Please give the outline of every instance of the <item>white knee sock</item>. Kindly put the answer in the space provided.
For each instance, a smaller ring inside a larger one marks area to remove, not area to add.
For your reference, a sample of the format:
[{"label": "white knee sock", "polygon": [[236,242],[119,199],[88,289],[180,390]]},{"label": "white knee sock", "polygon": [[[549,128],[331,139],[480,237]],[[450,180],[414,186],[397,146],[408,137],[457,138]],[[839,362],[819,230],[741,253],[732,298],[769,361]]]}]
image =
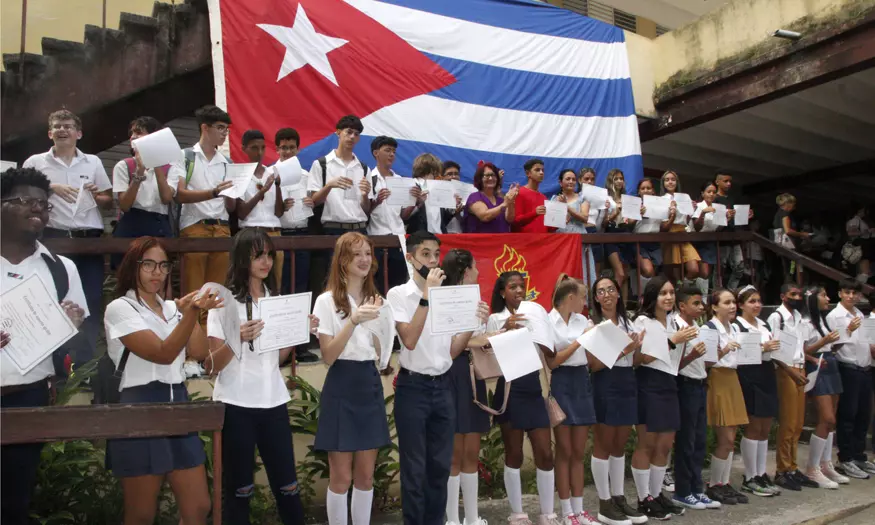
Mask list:
[{"label": "white knee sock", "polygon": [[696,287],[702,291],[704,297],[708,297],[709,287],[710,284],[708,279],[698,278],[696,280]]},{"label": "white knee sock", "polygon": [[576,515],[580,515],[583,511],[583,496],[577,497],[571,496],[571,502],[572,512]]},{"label": "white knee sock", "polygon": [[624,496],[624,483],[625,461],[625,456],[618,457],[610,456],[609,458],[610,478],[611,496]]},{"label": "white knee sock", "polygon": [[479,520],[478,509],[478,496],[479,482],[477,473],[463,473],[461,475],[461,487],[463,496],[463,500],[465,520],[469,525],[474,525]]},{"label": "white knee sock", "polygon": [[447,522],[454,524],[460,524],[459,511],[460,483],[460,475],[452,476],[452,475],[448,477],[447,488],[447,493],[446,514]]},{"label": "white knee sock", "polygon": [[537,486],[539,497],[541,512],[542,515],[549,515],[554,514],[554,495],[555,487],[554,470],[544,471],[537,468],[536,476]]},{"label": "white knee sock", "polygon": [[768,445],[768,440],[758,441],[757,456],[757,476],[761,476],[766,474],[767,465]]},{"label": "white knee sock", "polygon": [[352,521],[352,525],[366,525],[370,523],[371,513],[373,498],[373,489],[366,491],[360,490],[354,487],[353,490],[351,506]]},{"label": "white knee sock", "polygon": [[835,432],[830,432],[826,440],[826,444],[824,448],[821,460],[821,463],[828,463],[832,461],[833,451],[833,447]]},{"label": "white knee sock", "polygon": [[571,500],[569,499],[560,499],[560,503],[561,515],[563,517],[567,517],[573,515],[574,513],[572,509]]},{"label": "white knee sock", "polygon": [[711,458],[710,475],[710,486],[718,486],[723,484],[723,478],[724,470],[726,467],[727,460],[718,458],[712,454]]},{"label": "white knee sock", "polygon": [[661,494],[666,472],[668,467],[667,466],[658,466],[651,464],[650,467],[650,480],[649,495],[655,498]]},{"label": "white knee sock", "polygon": [[827,443],[827,440],[816,435],[812,434],[809,441],[809,449],[808,470],[812,470],[819,468],[824,449]]},{"label": "white knee sock", "polygon": [[522,498],[521,487],[520,470],[511,468],[506,465],[504,467],[504,483],[512,513],[516,514],[520,514],[523,512],[522,507]]},{"label": "white knee sock", "polygon": [[650,487],[650,477],[651,473],[650,468],[646,469],[638,469],[632,466],[631,470],[639,501],[646,500],[649,495]]},{"label": "white knee sock", "polygon": [[743,437],[741,440],[740,448],[742,453],[746,479],[751,479],[757,476],[757,463],[759,442]]},{"label": "white knee sock", "polygon": [[730,478],[732,465],[734,454],[734,452],[730,452],[726,461],[723,472],[723,485],[730,485]]},{"label": "white knee sock", "polygon": [[348,521],[348,514],[347,501],[348,493],[339,494],[332,492],[329,487],[327,491],[326,503],[329,525],[347,525]]},{"label": "white knee sock", "polygon": [[591,461],[591,470],[598,494],[600,500],[606,500],[611,498],[609,479],[609,460],[602,459],[592,456]]}]

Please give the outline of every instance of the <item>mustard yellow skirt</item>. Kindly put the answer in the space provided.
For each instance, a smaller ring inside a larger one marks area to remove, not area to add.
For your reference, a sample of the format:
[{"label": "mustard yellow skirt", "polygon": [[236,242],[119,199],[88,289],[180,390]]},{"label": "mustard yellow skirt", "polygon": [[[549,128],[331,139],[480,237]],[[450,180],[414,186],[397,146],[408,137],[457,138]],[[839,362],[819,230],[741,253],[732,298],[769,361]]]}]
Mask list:
[{"label": "mustard yellow skirt", "polygon": [[[679,265],[691,261],[701,261],[700,257],[697,251],[691,243],[664,243],[662,246],[663,264],[670,265]],[[686,230],[685,226],[681,224],[673,224],[670,228],[669,232],[681,232]]]},{"label": "mustard yellow skirt", "polygon": [[707,404],[707,420],[709,426],[734,426],[745,425],[749,422],[743,394],[736,370],[728,368],[714,368],[710,370],[708,381]]}]

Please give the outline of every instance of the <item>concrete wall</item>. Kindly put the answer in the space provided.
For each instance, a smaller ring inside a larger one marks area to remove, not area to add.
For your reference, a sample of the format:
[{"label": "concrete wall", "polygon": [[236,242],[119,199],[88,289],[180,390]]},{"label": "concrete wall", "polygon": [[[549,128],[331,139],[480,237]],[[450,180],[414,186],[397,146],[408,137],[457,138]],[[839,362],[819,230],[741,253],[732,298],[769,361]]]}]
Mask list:
[{"label": "concrete wall", "polygon": [[640,117],[656,117],[653,97],[654,85],[653,69],[655,41],[644,36],[627,31],[624,31],[630,68],[635,109],[635,113]]}]

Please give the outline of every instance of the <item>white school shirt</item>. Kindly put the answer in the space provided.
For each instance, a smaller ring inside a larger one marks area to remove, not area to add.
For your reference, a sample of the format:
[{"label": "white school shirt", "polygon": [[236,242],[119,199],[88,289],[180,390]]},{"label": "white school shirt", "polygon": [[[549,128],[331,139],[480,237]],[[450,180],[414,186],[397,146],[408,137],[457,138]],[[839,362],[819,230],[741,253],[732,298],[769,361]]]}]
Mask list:
[{"label": "white school shirt", "polygon": [[661,224],[663,221],[659,219],[654,219],[644,218],[641,220],[636,222],[633,228],[633,233],[656,233],[660,232]]},{"label": "white school shirt", "polygon": [[446,229],[448,234],[455,234],[462,233],[462,229],[461,218],[460,216],[454,216],[447,224]]},{"label": "white school shirt", "polygon": [[[182,318],[173,300],[163,301],[162,307],[163,319],[138,299],[133,290],[129,290],[124,296],[116,299],[107,306],[104,318],[107,344],[107,353],[117,368],[125,347],[120,338],[130,334],[150,329],[161,341],[167,339]],[[168,365],[154,363],[143,358],[130,351],[121,382],[122,389],[145,385],[155,381],[170,385],[184,382],[186,376],[183,369],[185,358],[185,348],[183,347],[172,363]]]},{"label": "white school shirt", "polygon": [[[750,332],[760,331],[761,343],[764,344],[773,339],[770,327],[765,322],[758,318],[756,319],[757,323],[756,327],[753,326],[742,317],[740,316],[736,317],[737,322]],[[772,360],[772,352],[762,352],[762,361],[764,362]],[[800,326],[800,338],[802,338],[804,343],[805,339],[802,335],[805,331],[804,326]]]},{"label": "white school shirt", "polygon": [[[264,195],[262,200],[256,203],[245,219],[240,219],[240,228],[253,227],[276,228],[281,227],[280,218],[276,216],[274,212],[277,187],[274,182]],[[242,200],[247,201],[254,197],[258,190],[257,185],[262,184],[269,177],[270,169],[266,168],[261,178],[252,177],[242,199]]]},{"label": "white school shirt", "polygon": [[[430,311],[421,334],[414,349],[405,348],[403,342],[399,360],[401,367],[417,373],[431,375],[440,375],[446,373],[453,363],[450,354],[452,339],[452,334],[443,334],[437,335],[431,333]],[[390,289],[387,298],[392,308],[395,323],[408,323],[412,320],[423,294],[416,282],[412,279],[405,284]]]},{"label": "white school shirt", "polygon": [[[218,150],[208,162],[199,142],[192,147],[194,154],[194,163],[192,169],[192,175],[186,187],[190,190],[212,190],[220,184],[225,178],[228,161]],[[224,203],[224,197],[220,196],[202,202],[181,204],[180,228],[183,229],[198,222],[209,219],[228,220],[228,215]],[[185,161],[183,160],[174,164],[171,168],[171,173],[168,177],[168,182],[173,181],[172,185],[176,186],[180,180],[185,180],[186,174]]]},{"label": "white school shirt", "polygon": [[[279,219],[281,227],[287,229],[298,229],[308,227],[308,217],[297,221],[293,217],[293,211],[290,209],[285,211],[283,215]],[[309,174],[310,173],[302,168],[302,179],[298,184],[289,186],[289,188],[296,190],[303,189],[305,197],[307,193]],[[288,194],[284,194],[283,197],[286,198]]]},{"label": "white school shirt", "polygon": [[[673,224],[681,224],[686,225],[689,221],[689,215],[685,215],[678,212],[677,211],[675,219]],[[663,197],[668,199],[670,201],[674,201],[674,194],[666,193]]]},{"label": "white school shirt", "polygon": [[[331,291],[323,293],[317,297],[313,310],[313,315],[319,319],[318,333],[334,337],[339,334],[349,319],[342,317],[343,313],[337,310]],[[365,327],[358,325],[353,328],[352,334],[343,350],[337,359],[361,362],[366,361],[374,361],[378,358],[374,344],[374,339],[370,331]],[[350,316],[358,309],[353,296],[347,295],[351,308]]]},{"label": "white school shirt", "polygon": [[869,239],[871,236],[871,230],[869,226],[860,216],[855,216],[846,222],[846,231],[849,232],[855,228],[859,231],[859,237],[863,239]]},{"label": "white school shirt", "polygon": [[344,196],[346,190],[335,188],[329,191],[324,203],[322,222],[356,223],[365,222],[369,219],[361,206],[361,195],[358,189],[358,183],[369,174],[363,171],[361,162],[354,154],[352,160],[346,163],[336,155],[335,149],[325,156],[326,162],[327,178],[323,174],[318,159],[313,161],[308,182],[308,191],[317,192],[329,181],[341,177],[346,177],[352,180],[358,197],[354,200],[346,200]]},{"label": "white school shirt", "polygon": [[[728,332],[725,327],[715,316],[709,321],[716,327],[719,334],[718,351],[726,347],[731,341],[737,341],[737,336],[739,332],[738,328],[734,323],[730,323],[730,328]],[[737,369],[737,349],[726,353],[723,358],[712,366],[716,368],[724,368]]]},{"label": "white school shirt", "polygon": [[[642,363],[642,366],[648,367],[673,376],[677,376],[679,364],[684,352],[684,345],[681,344],[672,349],[669,344],[669,355],[672,363],[677,363],[677,365],[671,366],[658,358],[649,363]],[[676,316],[671,312],[666,318],[666,324],[664,328],[668,339],[677,331],[677,325],[674,320]],[[645,330],[645,324],[647,320],[659,322],[653,319],[643,315],[636,318],[634,322],[635,331],[639,333]]]},{"label": "white school shirt", "polygon": [[[703,355],[693,360],[684,367],[679,370],[679,375],[698,380],[703,380],[707,378],[707,371]],[[673,317],[673,322],[675,326],[675,332],[691,326],[678,315]],[[682,357],[692,350],[691,343],[695,341],[691,341],[678,345],[682,350]]]},{"label": "white school shirt", "polygon": [[[627,317],[623,323],[623,319],[618,316],[618,323],[615,325],[629,335],[637,332],[632,321],[629,321]],[[634,351],[625,356],[620,355],[620,356],[615,363],[614,366],[627,367],[634,367]]]},{"label": "white school shirt", "polygon": [[[855,365],[861,367],[866,367],[871,366],[872,361],[868,343],[861,338],[861,330],[858,329],[852,334],[850,343],[841,344],[836,354],[837,359],[843,363]],[[836,329],[846,330],[847,325],[855,318],[863,318],[862,313],[855,307],[853,311],[849,311],[839,303],[835,309],[827,315],[827,320],[830,326]]]},{"label": "white school shirt", "polygon": [[[69,167],[62,160],[54,155],[54,147],[47,152],[31,156],[22,164],[22,168],[34,168],[46,175],[51,183],[68,185],[79,190],[82,185],[91,183],[97,186],[98,191],[102,192],[113,187],[107,175],[101,160],[95,155],[85,154],[77,148],[73,159]],[[75,203],[70,203],[56,194],[51,194],[48,201],[54,206],[50,213],[47,227],[65,230],[95,229],[104,230],[102,217],[99,207],[74,215]]]},{"label": "white school shirt", "polygon": [[[367,228],[368,235],[394,235],[405,234],[405,227],[401,215],[401,206],[390,206],[384,201],[372,209],[370,217],[370,221]],[[377,176],[375,188],[377,195],[381,190],[386,188],[386,178],[375,168],[370,171],[372,177]],[[400,177],[394,171],[390,170],[393,176]],[[374,188],[370,194],[374,197]]]},{"label": "white school shirt", "polygon": [[[704,221],[701,230],[697,230],[702,233],[716,232],[719,226],[714,221],[715,212],[707,212],[704,217]],[[709,206],[703,201],[696,204],[693,217],[697,217],[701,215],[701,211]],[[687,223],[687,232],[696,232],[694,223],[695,219]]]},{"label": "white school shirt", "polygon": [[797,343],[793,361],[794,366],[803,365],[805,361],[804,356],[804,348],[806,332],[802,328],[803,319],[801,313],[795,310],[792,314],[783,304],[769,316],[768,322],[773,338],[778,339],[780,334],[781,319],[783,319],[784,329],[789,332],[794,333],[797,337]]},{"label": "white school shirt", "polygon": [[[548,318],[553,329],[554,351],[558,353],[569,346],[589,328],[594,324],[585,316],[579,313],[572,313],[567,325],[558,310],[554,309],[549,313]],[[581,346],[564,362],[559,366],[586,366],[588,363],[585,349]]]},{"label": "white school shirt", "polygon": [[[249,342],[243,342],[240,360],[233,356],[227,365],[218,373],[213,393],[213,400],[248,408],[271,408],[286,404],[291,399],[279,366],[279,350],[260,353],[260,342],[257,338],[253,343],[254,351],[250,350]],[[210,310],[207,319],[207,336],[225,340],[234,337],[239,338],[239,329],[233,334],[224,334],[220,321],[221,311]],[[237,301],[238,316],[241,325],[247,321],[245,301]],[[260,319],[260,312],[257,301],[252,302],[252,319]],[[265,292],[266,297],[271,294]]]},{"label": "white school shirt", "polygon": [[[162,203],[154,169],[147,169],[144,173],[146,180],[140,183],[132,208],[136,208],[145,211],[166,215],[168,214],[169,209],[167,204]],[[120,199],[120,194],[128,190],[130,186],[131,176],[126,162],[123,160],[117,163],[113,170],[112,190]],[[168,168],[167,180],[174,197],[177,191],[177,187],[175,183],[171,183],[170,176]]]},{"label": "white school shirt", "polygon": [[[804,318],[802,324],[801,331],[805,346],[811,346],[819,341],[822,337],[810,318]],[[822,353],[831,352],[835,350],[835,345],[831,343],[821,348],[818,352],[814,354],[815,357]],[[832,330],[824,326],[825,319],[826,318],[821,317],[821,328],[824,332],[827,336]]]},{"label": "white school shirt", "polygon": [[[17,264],[13,264],[4,257],[0,257],[0,288],[4,293],[16,287],[29,277],[35,274],[41,278],[52,298],[57,298],[57,293],[51,273],[41,254],[52,255],[46,247],[37,241],[35,252]],[[0,349],[0,386],[7,386],[28,384],[40,381],[55,374],[51,354],[26,374],[21,374],[10,358]],[[68,275],[69,289],[67,295],[63,298],[76,304],[85,311],[85,319],[90,315],[77,267],[68,258],[61,256],[54,256],[58,260],[62,261]]]}]

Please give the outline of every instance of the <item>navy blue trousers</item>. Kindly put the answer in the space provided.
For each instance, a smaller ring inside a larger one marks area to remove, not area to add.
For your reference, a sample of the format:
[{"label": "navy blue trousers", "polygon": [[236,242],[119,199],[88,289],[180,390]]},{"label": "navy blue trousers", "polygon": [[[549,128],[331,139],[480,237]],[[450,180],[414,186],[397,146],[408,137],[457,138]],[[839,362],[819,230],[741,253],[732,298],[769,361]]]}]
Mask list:
[{"label": "navy blue trousers", "polygon": [[[169,216],[166,214],[151,212],[132,207],[129,211],[124,213],[118,221],[113,232],[113,237],[120,238],[136,238],[144,236],[150,236],[162,238],[172,237],[172,231]],[[111,257],[111,267],[115,270],[121,262],[124,254],[113,254]]]},{"label": "navy blue trousers", "polygon": [[[378,264],[378,269],[375,277],[377,288],[385,297],[390,289],[396,286],[406,283],[409,278],[406,263],[400,248],[393,248],[389,249],[376,249],[375,254]],[[383,257],[385,252],[388,252],[388,289],[385,289],[385,281],[384,274],[386,270]]]},{"label": "navy blue trousers", "polygon": [[681,420],[681,428],[676,434],[674,461],[675,494],[679,497],[683,497],[704,492],[702,473],[706,451],[707,416],[706,412],[707,398],[705,381],[700,382],[678,375],[678,396]]},{"label": "navy blue trousers", "polygon": [[399,445],[401,491],[403,520],[406,525],[443,525],[447,495],[447,484],[452,460],[455,423],[455,415],[449,373],[436,380],[401,373],[398,377],[394,408],[394,412]]},{"label": "navy blue trousers", "polygon": [[855,460],[866,460],[865,447],[866,436],[871,422],[872,377],[868,370],[864,370],[839,363],[839,370],[842,381],[843,392],[839,398],[836,417],[836,442],[839,450],[838,455],[840,463]]},{"label": "navy blue trousers", "polygon": [[[40,460],[43,443],[30,443],[26,444],[6,445],[0,447],[0,522],[4,525],[24,525],[28,523],[29,508]],[[48,388],[42,387],[17,392],[0,397],[0,407],[5,408],[18,408],[47,406],[49,402]]]}]

